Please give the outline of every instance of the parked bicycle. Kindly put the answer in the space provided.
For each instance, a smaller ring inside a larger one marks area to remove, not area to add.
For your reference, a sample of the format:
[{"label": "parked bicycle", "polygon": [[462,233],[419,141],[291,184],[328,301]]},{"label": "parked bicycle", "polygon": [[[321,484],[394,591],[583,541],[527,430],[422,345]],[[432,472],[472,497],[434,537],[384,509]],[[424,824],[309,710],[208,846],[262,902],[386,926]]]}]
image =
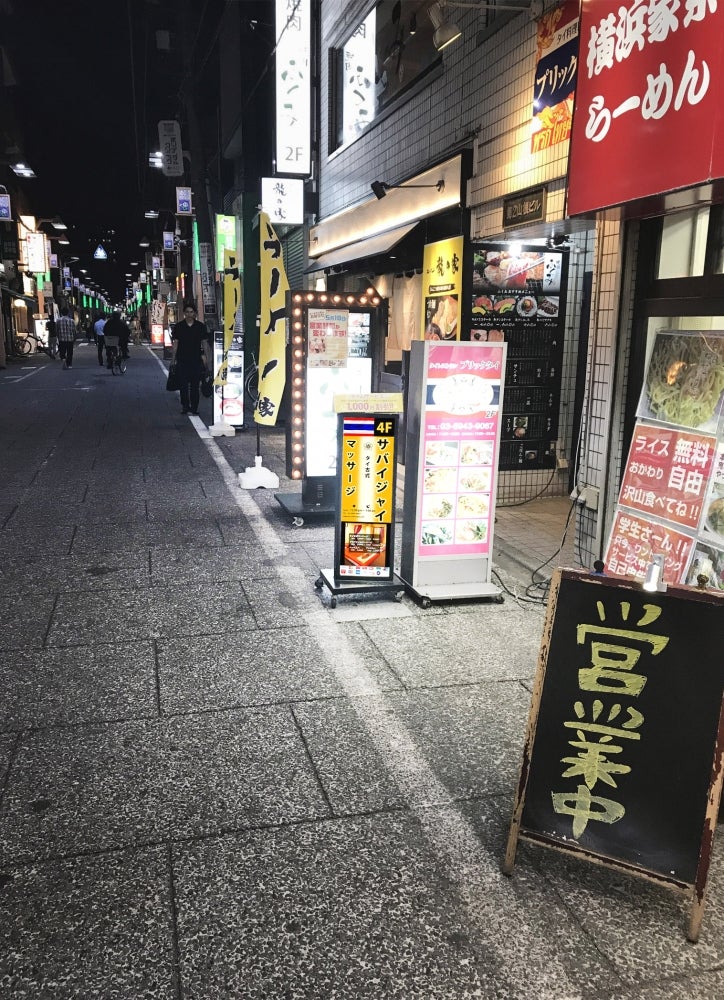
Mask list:
[{"label": "parked bicycle", "polygon": [[13,351],[16,355],[25,356],[38,352],[44,353],[49,357],[53,357],[48,347],[40,342],[35,334],[28,332],[15,333],[13,340]]}]

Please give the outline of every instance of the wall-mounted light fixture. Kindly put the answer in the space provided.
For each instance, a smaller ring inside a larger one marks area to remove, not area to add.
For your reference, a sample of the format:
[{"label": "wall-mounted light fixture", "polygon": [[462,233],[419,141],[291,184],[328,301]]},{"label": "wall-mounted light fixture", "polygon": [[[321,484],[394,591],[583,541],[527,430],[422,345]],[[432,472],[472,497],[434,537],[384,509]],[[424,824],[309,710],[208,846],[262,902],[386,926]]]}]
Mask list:
[{"label": "wall-mounted light fixture", "polygon": [[402,188],[406,189],[411,188],[436,188],[439,193],[445,189],[445,179],[441,179],[433,184],[414,184],[392,185],[382,181],[375,181],[371,183],[371,188],[377,199],[383,199],[387,192],[392,189]]},{"label": "wall-mounted light fixture", "polygon": [[147,236],[142,236],[142,237],[139,242],[139,246],[142,247],[149,247],[150,245],[150,241]]},{"label": "wall-mounted light fixture", "polygon": [[651,560],[647,567],[645,578],[643,584],[643,589],[648,592],[666,591],[667,587],[663,580],[664,562],[664,554],[652,554]]},{"label": "wall-mounted light fixture", "polygon": [[435,0],[429,7],[427,12],[434,29],[433,36],[433,44],[439,52],[461,37],[462,32],[459,26],[445,12],[446,5],[444,0]]}]

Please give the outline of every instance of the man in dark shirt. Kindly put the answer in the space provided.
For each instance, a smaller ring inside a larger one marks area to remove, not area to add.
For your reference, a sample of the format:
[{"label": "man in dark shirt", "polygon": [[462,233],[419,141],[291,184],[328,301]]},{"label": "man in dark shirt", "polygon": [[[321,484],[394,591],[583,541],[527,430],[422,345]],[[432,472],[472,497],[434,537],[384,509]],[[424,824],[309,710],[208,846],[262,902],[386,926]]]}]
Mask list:
[{"label": "man in dark shirt", "polygon": [[205,370],[208,366],[206,345],[208,335],[205,325],[197,320],[195,307],[190,302],[184,305],[184,318],[174,326],[172,332],[173,358],[179,378],[182,414],[197,414],[200,394],[200,381]]}]

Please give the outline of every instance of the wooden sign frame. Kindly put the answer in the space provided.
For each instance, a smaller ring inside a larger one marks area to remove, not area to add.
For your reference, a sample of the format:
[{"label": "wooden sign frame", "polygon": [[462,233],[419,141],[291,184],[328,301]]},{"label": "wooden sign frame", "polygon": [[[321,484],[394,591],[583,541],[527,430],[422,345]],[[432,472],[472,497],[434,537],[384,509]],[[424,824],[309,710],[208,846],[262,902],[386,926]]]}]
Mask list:
[{"label": "wooden sign frame", "polygon": [[724,599],[714,592],[679,586],[649,594],[637,582],[558,568],[552,580],[503,871],[512,875],[519,838],[662,884],[692,897],[687,938],[697,942],[702,922],[708,873],[724,775],[724,659],[721,638],[724,633]]}]

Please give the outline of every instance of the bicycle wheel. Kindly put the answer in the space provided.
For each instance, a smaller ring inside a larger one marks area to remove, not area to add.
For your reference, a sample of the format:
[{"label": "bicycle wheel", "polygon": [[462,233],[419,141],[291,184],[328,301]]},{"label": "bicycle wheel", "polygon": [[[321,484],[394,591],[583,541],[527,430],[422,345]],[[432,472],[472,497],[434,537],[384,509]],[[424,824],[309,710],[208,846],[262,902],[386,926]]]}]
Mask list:
[{"label": "bicycle wheel", "polygon": [[30,354],[32,350],[32,345],[29,337],[17,337],[15,341],[15,346],[17,354],[25,355]]},{"label": "bicycle wheel", "polygon": [[127,361],[125,357],[121,357],[118,361],[119,374],[125,374],[127,369]]},{"label": "bicycle wheel", "polygon": [[121,373],[120,368],[120,360],[117,354],[114,355],[112,360],[111,367],[112,375],[115,376]]}]

